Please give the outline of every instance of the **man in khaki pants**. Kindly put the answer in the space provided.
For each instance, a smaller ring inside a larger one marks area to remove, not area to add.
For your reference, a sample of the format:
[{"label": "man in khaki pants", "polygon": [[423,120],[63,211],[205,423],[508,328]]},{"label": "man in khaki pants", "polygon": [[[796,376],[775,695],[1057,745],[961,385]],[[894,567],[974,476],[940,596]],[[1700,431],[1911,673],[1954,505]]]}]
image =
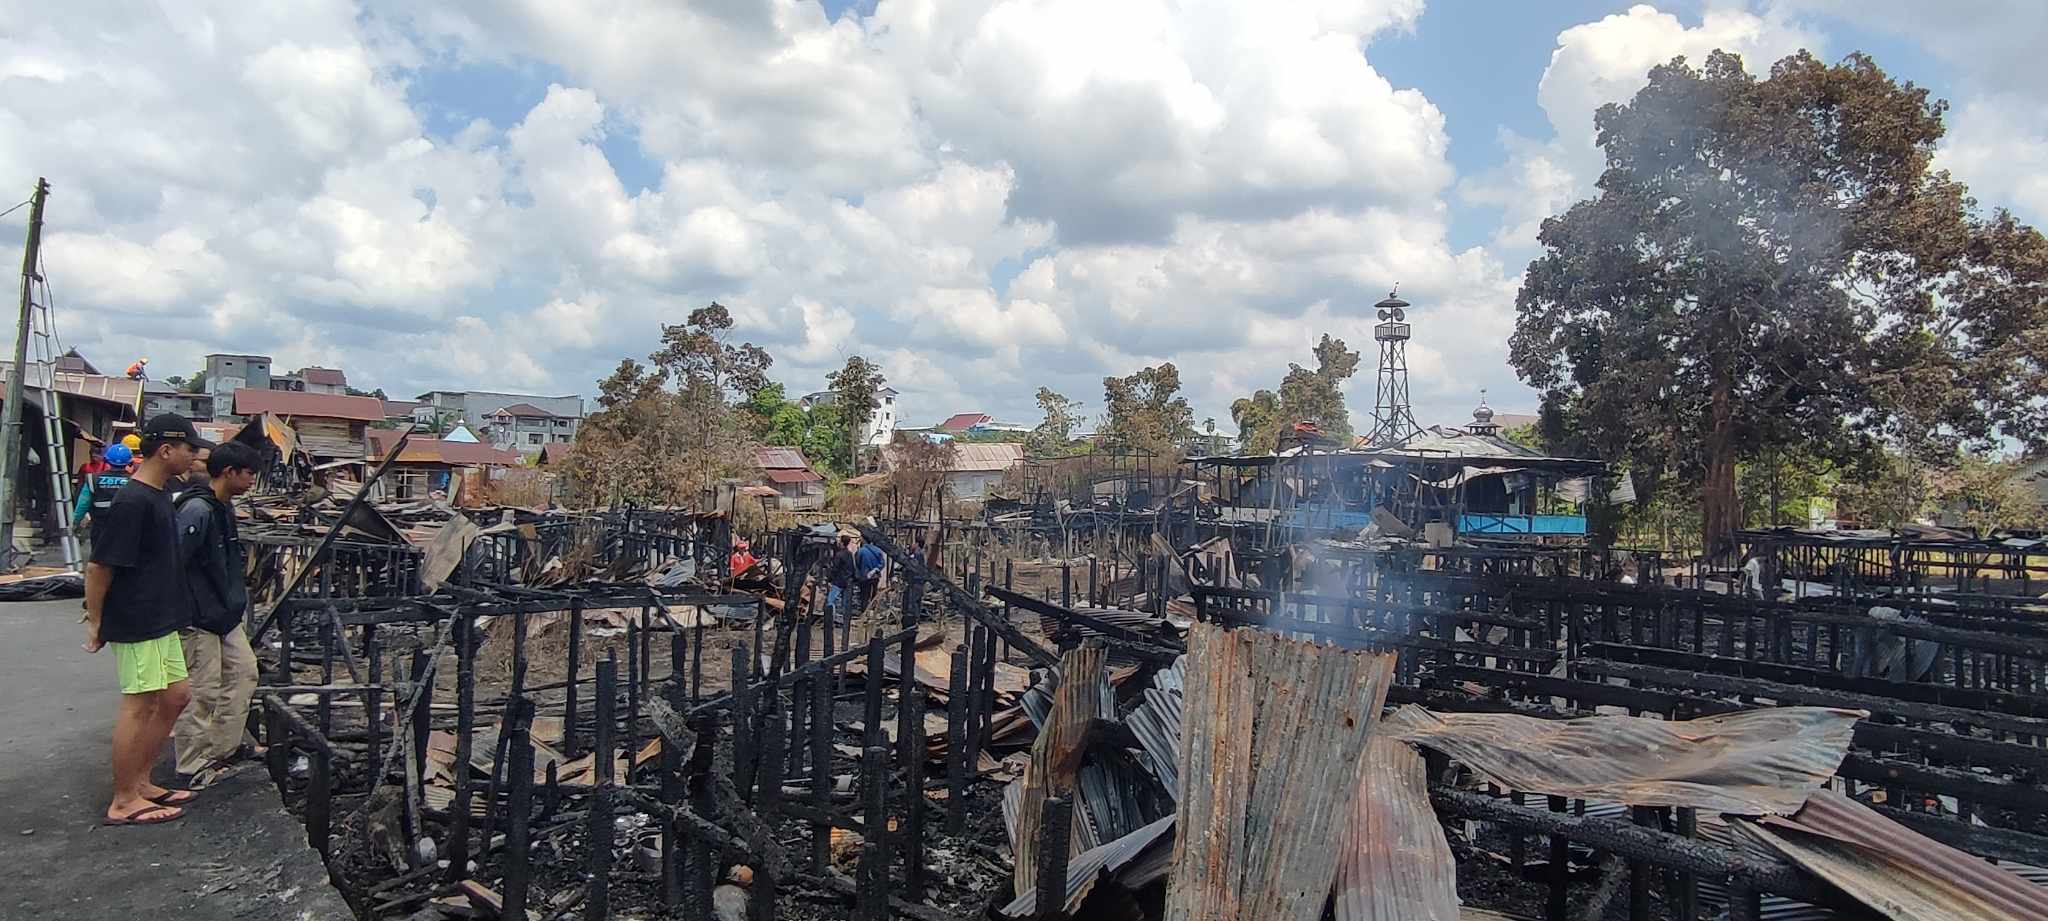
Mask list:
[{"label": "man in khaki pants", "polygon": [[178,500],[179,549],[195,602],[193,625],[180,632],[191,691],[191,704],[175,722],[176,771],[191,778],[197,787],[213,778],[200,775],[228,765],[241,751],[246,719],[257,680],[257,662],[243,624],[248,597],[232,499],[253,487],[258,459],[253,449],[234,442],[215,447],[207,461],[208,487],[188,489]]}]

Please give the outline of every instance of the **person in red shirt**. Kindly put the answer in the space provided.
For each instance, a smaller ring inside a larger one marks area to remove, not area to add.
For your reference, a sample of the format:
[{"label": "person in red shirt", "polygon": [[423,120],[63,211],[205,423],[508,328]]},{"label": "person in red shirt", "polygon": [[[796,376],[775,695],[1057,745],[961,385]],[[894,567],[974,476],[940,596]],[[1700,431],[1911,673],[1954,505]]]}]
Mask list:
[{"label": "person in red shirt", "polygon": [[99,444],[93,444],[90,449],[89,457],[78,469],[74,486],[95,474],[107,471],[110,467],[104,459],[104,446]]},{"label": "person in red shirt", "polygon": [[737,580],[757,564],[758,560],[751,552],[749,543],[743,538],[734,538],[730,560],[729,574],[731,578]]}]

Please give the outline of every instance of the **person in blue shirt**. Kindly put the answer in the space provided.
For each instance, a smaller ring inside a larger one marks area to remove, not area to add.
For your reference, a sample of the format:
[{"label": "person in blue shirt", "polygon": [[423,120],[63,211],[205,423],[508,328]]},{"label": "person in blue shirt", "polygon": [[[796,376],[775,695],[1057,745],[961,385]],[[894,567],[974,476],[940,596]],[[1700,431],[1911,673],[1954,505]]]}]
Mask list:
[{"label": "person in blue shirt", "polygon": [[873,544],[862,542],[855,556],[855,572],[858,589],[856,605],[858,610],[864,613],[879,593],[887,560],[882,550]]}]

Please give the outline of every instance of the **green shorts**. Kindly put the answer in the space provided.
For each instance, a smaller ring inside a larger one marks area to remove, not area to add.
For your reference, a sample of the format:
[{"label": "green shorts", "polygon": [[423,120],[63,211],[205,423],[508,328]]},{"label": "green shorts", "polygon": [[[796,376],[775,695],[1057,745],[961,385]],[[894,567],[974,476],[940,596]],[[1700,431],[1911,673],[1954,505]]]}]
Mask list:
[{"label": "green shorts", "polygon": [[134,643],[108,643],[115,651],[123,694],[149,693],[162,690],[174,683],[186,680],[187,670],[180,634],[174,631],[161,637]]}]

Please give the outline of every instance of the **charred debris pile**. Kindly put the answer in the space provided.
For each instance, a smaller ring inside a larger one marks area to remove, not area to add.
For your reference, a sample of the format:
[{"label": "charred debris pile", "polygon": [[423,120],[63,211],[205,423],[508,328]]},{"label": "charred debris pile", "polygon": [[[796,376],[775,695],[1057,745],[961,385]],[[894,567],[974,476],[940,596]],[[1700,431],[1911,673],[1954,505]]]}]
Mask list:
[{"label": "charred debris pile", "polygon": [[852,623],[826,617],[818,575],[836,526],[785,530],[755,544],[767,563],[733,579],[727,518],[655,511],[585,514],[378,508],[357,503],[251,527],[265,672],[257,714],[273,774],[361,918],[771,918],[1438,919],[1467,918],[2048,918],[2048,791],[2048,640],[2039,603],[2020,595],[1955,592],[1755,599],[1709,586],[1616,582],[1610,565],[1559,551],[1431,547],[1400,540],[1312,542],[1238,559],[1227,540],[1176,552],[1164,536],[1133,544],[1119,564],[1070,560],[1023,575],[906,523],[851,525],[892,559],[891,589]]}]

